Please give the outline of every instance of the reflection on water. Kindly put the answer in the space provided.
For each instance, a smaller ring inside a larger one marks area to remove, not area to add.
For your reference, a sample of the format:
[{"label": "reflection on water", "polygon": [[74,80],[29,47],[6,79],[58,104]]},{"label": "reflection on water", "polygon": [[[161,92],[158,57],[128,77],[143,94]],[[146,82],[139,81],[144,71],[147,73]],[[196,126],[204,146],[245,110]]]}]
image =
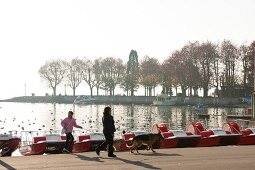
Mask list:
[{"label": "reflection on water", "polygon": [[[16,130],[19,132],[23,130],[60,130],[61,128],[60,122],[67,116],[67,112],[70,110],[74,111],[75,115],[73,116],[77,119],[77,123],[83,127],[82,133],[102,131],[102,123],[101,121],[103,110],[106,105],[84,105],[62,104],[40,104],[18,103],[0,103],[1,108],[0,109],[0,133],[5,133],[12,130]],[[189,106],[170,107],[162,106],[159,107],[155,106],[133,105],[111,105],[112,109],[112,114],[115,120],[117,131],[121,131],[125,130],[127,132],[137,130],[141,130],[150,131],[153,124],[156,123],[166,123],[172,129],[184,129],[189,122],[202,121],[206,128],[220,127],[227,118],[225,114],[229,113],[233,114],[244,113],[245,108],[207,108],[201,112],[210,115],[210,117],[203,117],[199,116],[199,113]]]}]

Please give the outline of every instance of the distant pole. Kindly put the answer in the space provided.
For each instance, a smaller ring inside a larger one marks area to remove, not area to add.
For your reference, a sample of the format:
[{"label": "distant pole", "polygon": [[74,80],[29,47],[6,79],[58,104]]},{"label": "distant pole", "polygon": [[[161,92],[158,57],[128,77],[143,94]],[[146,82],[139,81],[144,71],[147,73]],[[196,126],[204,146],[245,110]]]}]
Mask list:
[{"label": "distant pole", "polygon": [[26,84],[24,84],[24,87],[25,93],[24,93],[26,97]]}]

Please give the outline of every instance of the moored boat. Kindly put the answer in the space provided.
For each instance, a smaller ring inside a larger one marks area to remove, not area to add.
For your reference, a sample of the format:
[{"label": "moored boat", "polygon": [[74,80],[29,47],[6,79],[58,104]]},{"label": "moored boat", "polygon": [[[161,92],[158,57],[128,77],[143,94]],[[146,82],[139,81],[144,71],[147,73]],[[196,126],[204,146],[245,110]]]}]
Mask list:
[{"label": "moored boat", "polygon": [[96,102],[96,99],[95,98],[91,96],[87,96],[81,95],[82,96],[78,96],[74,101],[74,104],[91,104]]},{"label": "moored boat", "polygon": [[224,130],[231,132],[233,134],[240,134],[241,136],[239,142],[236,144],[241,145],[254,145],[255,143],[255,128],[249,128],[242,130],[241,131],[237,123],[236,122],[228,121],[230,122],[225,122],[223,125]]},{"label": "moored boat", "polygon": [[218,136],[211,136],[214,135],[210,132],[204,130],[206,129],[204,129],[202,124],[199,122],[195,122],[197,123],[192,123],[187,126],[186,131],[188,131],[190,133],[194,134],[201,135],[201,139],[198,145],[198,147],[204,147],[215,146],[219,145],[220,141],[220,137]]},{"label": "moored boat", "polygon": [[153,131],[155,132],[157,131],[161,133],[164,138],[161,142],[160,140],[160,147],[164,148],[177,147],[196,147],[198,144],[200,140],[201,136],[199,135],[194,135],[190,133],[187,133],[182,130],[169,130],[166,124],[162,123],[158,125],[157,124],[153,125]]},{"label": "moored boat", "polygon": [[153,105],[160,106],[170,106],[175,105],[177,101],[176,98],[174,98],[165,94],[161,94],[161,95],[156,96],[155,100],[153,101]]},{"label": "moored boat", "polygon": [[17,137],[12,135],[13,134],[0,134],[0,156],[11,156],[13,152],[17,149],[18,149],[19,145],[20,145],[21,139]]},{"label": "moored boat", "polygon": [[205,130],[202,124],[203,123],[197,122],[193,124],[192,124],[194,128],[194,132],[195,134],[199,134],[203,136],[204,137],[219,137],[220,139],[218,145],[224,146],[225,145],[235,145],[239,142],[241,135],[239,134],[232,134],[228,131],[225,131],[221,128],[214,128],[207,130]]},{"label": "moored boat", "polygon": [[21,131],[22,143],[22,144],[20,148],[19,149],[20,153],[25,156],[32,155],[38,155],[46,153],[46,154],[50,153],[54,154],[55,153],[62,153],[62,151],[65,145],[65,140],[60,136],[62,135],[53,133],[44,135],[39,135],[39,132],[35,131],[23,131],[22,133]]}]

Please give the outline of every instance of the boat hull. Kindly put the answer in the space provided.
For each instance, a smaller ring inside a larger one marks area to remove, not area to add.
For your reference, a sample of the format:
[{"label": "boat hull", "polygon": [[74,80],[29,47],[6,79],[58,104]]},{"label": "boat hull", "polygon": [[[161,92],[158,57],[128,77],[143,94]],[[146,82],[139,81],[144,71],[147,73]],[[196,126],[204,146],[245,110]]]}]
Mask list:
[{"label": "boat hull", "polygon": [[176,136],[175,138],[179,139],[178,140],[178,142],[176,146],[177,147],[181,148],[186,147],[197,147],[200,141],[201,137],[202,136],[195,136],[197,137],[193,136],[186,136],[180,137]]},{"label": "boat hull", "polygon": [[249,136],[244,136],[240,137],[240,139],[238,143],[236,144],[239,145],[255,145],[255,135],[251,135]]},{"label": "boat hull", "polygon": [[61,141],[57,142],[42,142],[45,143],[46,147],[45,153],[55,154],[62,153],[64,146],[65,148],[65,144],[66,142],[64,141]]},{"label": "boat hull", "polygon": [[78,143],[74,143],[72,148],[72,152],[74,153],[87,152],[91,150],[91,143],[89,142],[76,142]]},{"label": "boat hull", "polygon": [[20,138],[12,138],[8,140],[0,140],[0,148],[1,152],[0,155],[4,157],[5,156],[11,156],[14,151],[17,150],[20,144],[21,140]]},{"label": "boat hull", "polygon": [[44,154],[46,150],[46,146],[45,143],[37,143],[33,144],[20,147],[19,149],[20,153],[24,156],[35,155],[40,155]]},{"label": "boat hull", "polygon": [[221,146],[232,145],[237,145],[239,143],[241,135],[236,135],[232,134],[234,135],[230,135],[218,136],[220,137],[220,141],[219,145]]},{"label": "boat hull", "polygon": [[199,144],[196,146],[201,147],[206,147],[215,146],[219,145],[221,139],[222,138],[218,137],[214,136],[216,137],[202,137],[200,140]]},{"label": "boat hull", "polygon": [[177,147],[178,140],[179,139],[175,138],[170,139],[172,138],[166,138],[160,141],[160,148],[172,148]]}]

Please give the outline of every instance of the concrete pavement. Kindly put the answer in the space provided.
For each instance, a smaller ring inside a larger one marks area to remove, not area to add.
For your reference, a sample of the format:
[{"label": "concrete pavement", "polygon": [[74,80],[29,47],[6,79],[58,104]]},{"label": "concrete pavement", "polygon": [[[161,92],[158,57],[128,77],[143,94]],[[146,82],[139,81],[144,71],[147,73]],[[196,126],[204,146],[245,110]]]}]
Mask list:
[{"label": "concrete pavement", "polygon": [[66,170],[72,169],[77,170],[104,169],[122,169],[126,170],[135,169],[161,169],[182,170],[182,169],[193,170],[229,170],[245,169],[250,170],[255,169],[255,145],[251,146],[227,146],[213,147],[181,148],[161,149],[157,149],[155,154],[150,151],[140,151],[141,155],[131,154],[128,152],[115,152],[118,158],[108,158],[106,152],[101,152],[100,158],[93,152],[88,152],[72,154],[59,154],[45,155],[27,156],[5,157],[0,157],[0,169],[42,169],[53,170],[57,169]]}]

